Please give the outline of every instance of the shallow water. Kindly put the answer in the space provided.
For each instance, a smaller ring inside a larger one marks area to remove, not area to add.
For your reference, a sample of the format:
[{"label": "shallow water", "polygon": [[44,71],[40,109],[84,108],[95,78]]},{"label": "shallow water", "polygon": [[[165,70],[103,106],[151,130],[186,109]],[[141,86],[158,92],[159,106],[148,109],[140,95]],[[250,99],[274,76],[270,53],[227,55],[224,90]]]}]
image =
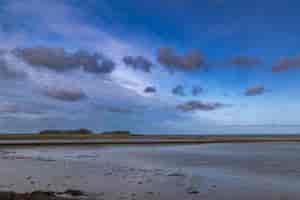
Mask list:
[{"label": "shallow water", "polygon": [[88,163],[107,162],[113,163],[125,166],[129,166],[145,169],[160,169],[175,170],[195,176],[204,177],[225,188],[235,184],[240,189],[252,187],[256,187],[261,189],[274,191],[279,190],[285,193],[295,193],[299,194],[298,188],[300,187],[300,143],[286,142],[278,142],[270,143],[247,143],[239,144],[235,143],[217,144],[185,145],[147,145],[143,146],[139,145],[101,146],[68,146],[64,147],[60,146],[54,147],[27,147],[15,149],[1,149],[10,155],[30,157],[37,159],[83,161]]}]

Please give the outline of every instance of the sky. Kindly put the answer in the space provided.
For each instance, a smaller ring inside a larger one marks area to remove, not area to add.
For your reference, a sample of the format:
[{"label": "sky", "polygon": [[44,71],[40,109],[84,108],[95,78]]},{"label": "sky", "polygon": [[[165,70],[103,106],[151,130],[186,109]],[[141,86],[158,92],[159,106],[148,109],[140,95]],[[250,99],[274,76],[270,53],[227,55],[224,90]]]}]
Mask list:
[{"label": "sky", "polygon": [[299,0],[278,1],[262,0],[243,1],[239,0],[164,0],[125,0],[121,1],[115,0],[0,0],[0,132],[32,132],[48,129],[70,129],[87,128],[96,132],[122,130],[148,134],[231,134],[300,133],[300,94],[299,90],[300,78],[300,53]]}]

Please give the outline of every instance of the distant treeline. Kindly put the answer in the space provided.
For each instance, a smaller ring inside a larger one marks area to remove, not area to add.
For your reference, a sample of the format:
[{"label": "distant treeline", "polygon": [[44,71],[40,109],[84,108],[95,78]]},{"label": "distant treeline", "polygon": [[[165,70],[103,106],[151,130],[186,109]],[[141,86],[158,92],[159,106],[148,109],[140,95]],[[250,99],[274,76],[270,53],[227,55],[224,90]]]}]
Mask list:
[{"label": "distant treeline", "polygon": [[44,135],[59,134],[69,134],[71,135],[76,134],[74,135],[79,134],[92,134],[94,133],[90,130],[86,129],[78,129],[76,130],[44,130],[39,132],[39,134]]},{"label": "distant treeline", "polygon": [[111,135],[109,134],[114,134],[127,135],[131,135],[131,132],[129,131],[113,131],[109,132],[102,132],[102,134]]},{"label": "distant treeline", "polygon": [[[44,130],[39,132],[39,134],[44,135],[51,135],[56,134],[54,135],[60,134],[77,135],[84,135],[93,134],[93,132],[91,130],[87,129],[76,129],[74,130]],[[109,132],[103,132],[100,134],[111,135],[116,135],[114,134],[121,135],[129,135],[132,133],[129,131],[113,131]]]}]

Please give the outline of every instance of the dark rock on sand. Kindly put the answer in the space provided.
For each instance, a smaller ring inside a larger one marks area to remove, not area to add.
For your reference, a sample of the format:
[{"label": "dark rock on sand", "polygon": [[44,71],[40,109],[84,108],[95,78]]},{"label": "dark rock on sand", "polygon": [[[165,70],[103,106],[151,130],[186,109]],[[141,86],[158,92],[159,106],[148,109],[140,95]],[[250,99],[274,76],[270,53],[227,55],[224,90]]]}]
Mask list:
[{"label": "dark rock on sand", "polygon": [[187,193],[190,194],[198,194],[199,192],[197,189],[190,187],[191,188],[187,188]]},{"label": "dark rock on sand", "polygon": [[67,190],[63,193],[73,196],[84,196],[85,194],[85,193],[79,190],[69,189]]},{"label": "dark rock on sand", "polygon": [[154,192],[147,192],[147,194],[152,195],[154,195]]},{"label": "dark rock on sand", "polygon": [[[0,192],[0,200],[74,200],[73,198],[69,198],[61,197],[57,195],[58,193],[47,191],[35,191],[31,193],[17,193],[10,191],[6,192]],[[70,191],[66,192],[62,194],[65,194],[73,196],[80,196],[84,193],[78,190],[68,190]],[[77,198],[76,198],[77,200],[79,199]]]},{"label": "dark rock on sand", "polygon": [[46,192],[38,191],[34,191],[36,192],[32,192],[30,195],[30,200],[52,200],[56,199],[55,200],[59,198],[55,198],[55,193],[51,192]]},{"label": "dark rock on sand", "polygon": [[185,174],[176,172],[175,173],[171,173],[167,175],[170,176],[174,176],[181,177],[185,176]]},{"label": "dark rock on sand", "polygon": [[15,193],[13,192],[0,192],[0,199],[3,200],[13,200],[14,199]]}]

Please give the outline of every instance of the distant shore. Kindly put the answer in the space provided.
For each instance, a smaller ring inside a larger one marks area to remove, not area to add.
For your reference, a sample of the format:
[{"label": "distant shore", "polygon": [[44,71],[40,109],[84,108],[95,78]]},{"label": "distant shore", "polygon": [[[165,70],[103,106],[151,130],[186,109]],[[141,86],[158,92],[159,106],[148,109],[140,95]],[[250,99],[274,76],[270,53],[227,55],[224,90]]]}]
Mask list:
[{"label": "distant shore", "polygon": [[0,134],[0,145],[90,145],[121,144],[190,144],[213,143],[238,143],[261,142],[300,142],[300,135],[254,135],[156,135],[128,134],[65,134],[58,134]]}]

